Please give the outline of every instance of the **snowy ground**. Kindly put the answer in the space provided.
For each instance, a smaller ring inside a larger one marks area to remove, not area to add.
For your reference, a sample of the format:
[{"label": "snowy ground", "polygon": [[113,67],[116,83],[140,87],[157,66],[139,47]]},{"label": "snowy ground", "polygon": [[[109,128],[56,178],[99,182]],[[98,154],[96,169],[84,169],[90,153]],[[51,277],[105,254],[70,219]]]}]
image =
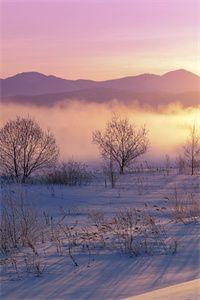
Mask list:
[{"label": "snowy ground", "polygon": [[[200,224],[187,224],[170,222],[169,202],[166,202],[166,197],[170,198],[176,188],[180,197],[192,192],[199,200],[199,177],[183,176],[173,174],[168,176],[156,173],[142,173],[138,175],[126,175],[120,178],[115,189],[105,188],[102,180],[95,181],[91,185],[82,187],[73,187],[38,185],[11,186],[12,193],[23,193],[28,201],[35,207],[39,207],[41,211],[48,211],[54,218],[59,218],[62,210],[69,211],[68,221],[72,224],[76,221],[85,225],[88,221],[88,211],[97,210],[103,211],[107,217],[112,217],[115,212],[124,207],[132,207],[140,209],[146,206],[152,215],[156,215],[161,224],[166,224],[167,231],[170,236],[176,238],[178,245],[177,254],[144,256],[132,257],[118,252],[99,251],[93,255],[93,260],[88,268],[87,259],[83,254],[77,254],[78,267],[74,267],[70,259],[65,255],[56,254],[55,247],[49,244],[45,245],[45,254],[43,258],[47,268],[40,278],[26,273],[19,278],[10,268],[6,270],[2,269],[1,276],[2,283],[1,288],[1,299],[122,299],[132,297],[132,299],[198,299],[195,279],[199,278],[200,257],[198,233],[199,235]],[[184,286],[179,286],[188,290],[188,298],[178,298],[179,284],[191,281],[190,291]],[[133,297],[147,292],[151,293],[140,297]],[[9,188],[3,187],[2,193]],[[174,285],[177,285],[177,294]],[[151,294],[154,289],[156,294]]]},{"label": "snowy ground", "polygon": [[184,283],[171,286],[166,288],[155,290],[155,291],[128,298],[126,299],[129,300],[170,300],[168,299],[185,300],[193,299],[197,300],[200,299],[200,280],[196,278],[196,280],[189,281]]}]

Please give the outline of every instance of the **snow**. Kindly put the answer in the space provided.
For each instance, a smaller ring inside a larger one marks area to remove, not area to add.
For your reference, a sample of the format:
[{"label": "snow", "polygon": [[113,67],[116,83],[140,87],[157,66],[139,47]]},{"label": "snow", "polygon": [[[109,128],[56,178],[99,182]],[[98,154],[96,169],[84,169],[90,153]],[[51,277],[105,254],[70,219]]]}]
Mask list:
[{"label": "snow", "polygon": [[74,187],[39,185],[29,185],[2,187],[2,193],[9,188],[15,194],[23,192],[27,199],[33,206],[38,207],[41,211],[46,210],[56,218],[59,218],[61,209],[69,209],[74,212],[69,215],[69,221],[73,223],[77,219],[79,223],[84,224],[88,222],[87,213],[92,210],[102,210],[107,217],[111,217],[119,208],[128,207],[143,208],[146,202],[149,211],[158,216],[163,224],[166,224],[167,232],[178,241],[178,250],[176,254],[150,256],[144,255],[133,257],[119,253],[102,250],[94,254],[93,260],[88,268],[87,259],[83,254],[77,254],[78,267],[74,267],[70,259],[65,255],[56,254],[55,247],[49,244],[46,245],[44,260],[48,267],[42,276],[24,275],[19,278],[11,272],[1,272],[1,299],[68,299],[72,300],[87,299],[97,300],[104,299],[162,299],[198,299],[197,291],[200,262],[199,240],[198,236],[200,228],[200,224],[191,224],[185,225],[181,223],[170,222],[168,206],[165,211],[159,208],[170,205],[165,198],[171,196],[175,187],[181,196],[193,192],[199,198],[199,176],[192,176],[178,175],[174,173],[168,176],[158,172],[152,173],[133,174],[121,176],[115,189],[105,188],[102,179],[95,180],[91,185],[80,187]]},{"label": "snow", "polygon": [[139,295],[140,296],[130,297],[125,300],[169,300],[173,299],[180,300],[187,300],[191,299],[196,300],[200,299],[200,279],[190,281],[180,284],[171,286],[166,288],[155,290],[155,291]]}]

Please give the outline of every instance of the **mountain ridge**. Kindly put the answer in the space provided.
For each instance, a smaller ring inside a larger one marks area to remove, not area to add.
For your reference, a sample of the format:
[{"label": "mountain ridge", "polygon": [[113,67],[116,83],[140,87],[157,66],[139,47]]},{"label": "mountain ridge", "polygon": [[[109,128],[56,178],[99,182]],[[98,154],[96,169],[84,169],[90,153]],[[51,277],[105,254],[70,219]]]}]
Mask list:
[{"label": "mountain ridge", "polygon": [[45,105],[50,105],[65,99],[72,99],[99,102],[107,102],[111,100],[116,99],[129,104],[132,101],[138,101],[142,103],[146,103],[151,105],[156,103],[159,105],[171,101],[177,101],[184,104],[189,105],[189,102],[199,104],[200,102],[200,77],[193,73],[183,69],[179,69],[159,75],[148,73],[101,81],[97,81],[85,79],[70,80],[57,77],[53,75],[47,75],[37,72],[23,72],[1,80],[1,100],[4,102],[8,102],[39,103]]},{"label": "mountain ridge", "polygon": [[[133,77],[146,76],[151,75],[159,77],[172,73],[185,73],[195,75],[195,76],[200,78],[200,76],[193,72],[187,70],[183,68],[181,68],[179,69],[171,70],[166,72],[161,75],[152,73],[147,73],[149,72],[133,75],[129,75],[121,77],[113,78],[114,79],[96,80],[91,80],[91,81],[99,82],[113,80],[126,78]],[[75,79],[73,79],[63,78],[59,76],[51,74],[49,75],[36,71],[23,71],[7,77],[5,78],[0,78],[1,79],[3,80],[15,77],[21,75],[29,75],[29,74],[41,75],[45,77],[52,77],[65,80],[77,81],[82,80],[89,80],[91,79],[86,79],[81,78]]]}]

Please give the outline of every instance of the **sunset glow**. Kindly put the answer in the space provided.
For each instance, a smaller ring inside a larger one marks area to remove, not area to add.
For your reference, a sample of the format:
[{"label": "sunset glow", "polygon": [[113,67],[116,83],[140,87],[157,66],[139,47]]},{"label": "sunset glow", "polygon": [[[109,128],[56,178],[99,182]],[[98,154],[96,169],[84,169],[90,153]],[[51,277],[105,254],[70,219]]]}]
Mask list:
[{"label": "sunset glow", "polygon": [[198,74],[200,67],[198,40],[200,36],[199,30],[200,26],[200,2],[196,0],[163,0],[159,1],[155,0],[52,0],[1,0],[1,57],[1,70],[0,77],[4,78],[25,71],[37,71],[46,74],[53,74],[65,78],[73,79],[84,78],[100,80],[144,73],[151,73],[162,74],[171,70],[183,68]]},{"label": "sunset glow", "polygon": [[[1,0],[2,25],[1,62],[2,66],[0,76],[3,78],[21,72],[35,71],[71,79],[85,78],[99,80],[146,73],[162,74],[177,69],[184,69],[199,74],[199,47],[198,43],[200,35],[199,1],[195,0],[131,0],[110,0],[29,0]],[[82,159],[93,160],[97,158],[98,153],[97,149],[91,142],[92,131],[97,128],[104,128],[106,123],[114,112],[126,117],[138,126],[144,124],[148,125],[151,145],[148,155],[153,158],[169,153],[175,157],[178,152],[178,148],[185,139],[188,132],[188,125],[199,121],[199,107],[192,107],[188,99],[186,109],[172,101],[167,105],[159,99],[157,111],[152,106],[156,100],[151,94],[150,106],[141,106],[142,102],[137,107],[137,97],[130,100],[129,106],[118,103],[114,96],[111,104],[97,104],[95,92],[90,103],[83,103],[69,99],[65,99],[71,103],[56,104],[51,107],[37,107],[34,103],[26,106],[11,104],[1,106],[2,113],[1,124],[18,115],[31,115],[36,119],[46,128],[50,127],[55,134],[61,149],[62,157],[67,158],[71,156]],[[180,78],[170,81],[170,87],[178,85],[184,77],[192,76],[184,73]],[[48,106],[48,99],[42,103]],[[15,94],[23,94],[21,91]],[[37,88],[33,91],[37,93]]]},{"label": "sunset glow", "polygon": [[199,273],[200,175],[200,0],[0,0],[0,226],[0,245],[1,279],[0,299],[22,299],[97,300],[126,299],[158,300],[198,299]]},{"label": "sunset glow", "polygon": [[67,159],[71,158],[89,161],[95,161],[98,156],[98,150],[96,146],[91,143],[92,139],[92,131],[95,129],[101,129],[105,128],[106,123],[111,117],[113,112],[127,118],[133,123],[138,126],[145,124],[149,130],[149,134],[151,146],[146,156],[153,159],[162,159],[166,153],[175,158],[178,154],[181,146],[185,141],[188,135],[188,130],[195,122],[199,127],[200,123],[200,108],[193,108],[183,109],[178,106],[171,106],[163,107],[161,111],[157,112],[149,110],[145,110],[135,107],[129,107],[114,103],[112,105],[96,104],[82,104],[78,102],[74,102],[70,104],[62,104],[49,108],[43,108],[34,106],[8,105],[1,105],[0,107],[2,114],[1,125],[9,119],[13,119],[18,115],[26,116],[30,115],[37,119],[43,128],[49,128],[54,132],[61,150],[61,155],[63,159]]}]

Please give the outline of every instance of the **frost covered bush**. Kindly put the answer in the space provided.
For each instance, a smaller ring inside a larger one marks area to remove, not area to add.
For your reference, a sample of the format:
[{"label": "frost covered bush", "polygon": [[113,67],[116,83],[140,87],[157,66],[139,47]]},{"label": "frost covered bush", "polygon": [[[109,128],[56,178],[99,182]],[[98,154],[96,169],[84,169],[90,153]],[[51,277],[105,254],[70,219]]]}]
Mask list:
[{"label": "frost covered bush", "polygon": [[40,213],[37,209],[32,207],[27,204],[27,199],[22,195],[8,193],[3,197],[0,235],[1,244],[0,248],[1,254],[4,258],[1,262],[6,266],[13,269],[15,273],[19,277],[23,273],[41,276],[47,268],[44,257],[47,249],[51,248],[51,253],[71,259],[72,264],[76,267],[80,266],[82,261],[81,257],[86,257],[88,268],[96,256],[102,251],[112,255],[115,253],[121,253],[130,256],[149,255],[172,254],[176,252],[177,248],[177,241],[171,238],[166,234],[165,229],[156,219],[149,214],[147,207],[141,209],[129,208],[120,209],[109,217],[101,210],[88,210],[87,217],[84,222],[79,222],[76,218],[72,220],[72,215],[65,209],[60,210],[59,217],[54,218],[47,212]]},{"label": "frost covered bush", "polygon": [[165,198],[169,201],[169,203],[171,219],[175,221],[176,222],[181,222],[185,224],[200,222],[200,207],[199,202],[195,193],[187,193],[184,195],[180,195],[178,192],[177,188],[175,187],[173,192],[170,196]]},{"label": "frost covered bush", "polygon": [[136,209],[129,208],[125,209],[122,209],[117,212],[112,219],[105,219],[100,212],[94,212],[89,216],[94,225],[97,229],[96,233],[94,233],[95,237],[99,236],[101,244],[105,246],[105,248],[115,250],[131,256],[137,256],[145,253],[150,255],[157,254],[164,254],[175,253],[177,248],[177,242],[174,240],[168,237],[163,226],[156,222],[156,219],[149,215],[144,209],[140,210]]},{"label": "frost covered bush", "polygon": [[92,173],[88,170],[87,165],[83,163],[71,160],[66,163],[63,163],[52,171],[46,175],[44,181],[49,184],[64,184],[70,186],[77,186],[86,185],[90,183],[92,179]]},{"label": "frost covered bush", "polygon": [[38,277],[42,275],[45,271],[46,269],[46,265],[38,255],[34,254],[30,254],[25,257],[24,261],[27,273],[31,273],[37,276]]},{"label": "frost covered bush", "polygon": [[38,210],[28,204],[25,195],[16,190],[11,190],[6,193],[2,194],[0,224],[0,263],[3,267],[3,269],[15,274],[19,277],[25,272],[33,274],[40,277],[46,268],[39,250],[38,250],[44,242],[48,241],[48,227],[45,222],[45,218],[40,214]]},{"label": "frost covered bush", "polygon": [[150,255],[157,254],[162,254],[175,253],[177,248],[176,242],[167,237],[164,227],[157,223],[155,218],[151,216],[144,210],[138,210],[129,208],[117,212],[113,220],[113,229],[115,244],[122,252],[131,255],[137,256],[145,253]]},{"label": "frost covered bush", "polygon": [[5,253],[12,252],[20,247],[27,246],[31,248],[36,252],[35,245],[40,238],[42,229],[43,229],[43,224],[38,213],[36,209],[27,204],[24,198],[23,194],[14,195],[11,193],[7,193],[9,194],[2,195],[1,209],[0,232],[0,252]]}]

